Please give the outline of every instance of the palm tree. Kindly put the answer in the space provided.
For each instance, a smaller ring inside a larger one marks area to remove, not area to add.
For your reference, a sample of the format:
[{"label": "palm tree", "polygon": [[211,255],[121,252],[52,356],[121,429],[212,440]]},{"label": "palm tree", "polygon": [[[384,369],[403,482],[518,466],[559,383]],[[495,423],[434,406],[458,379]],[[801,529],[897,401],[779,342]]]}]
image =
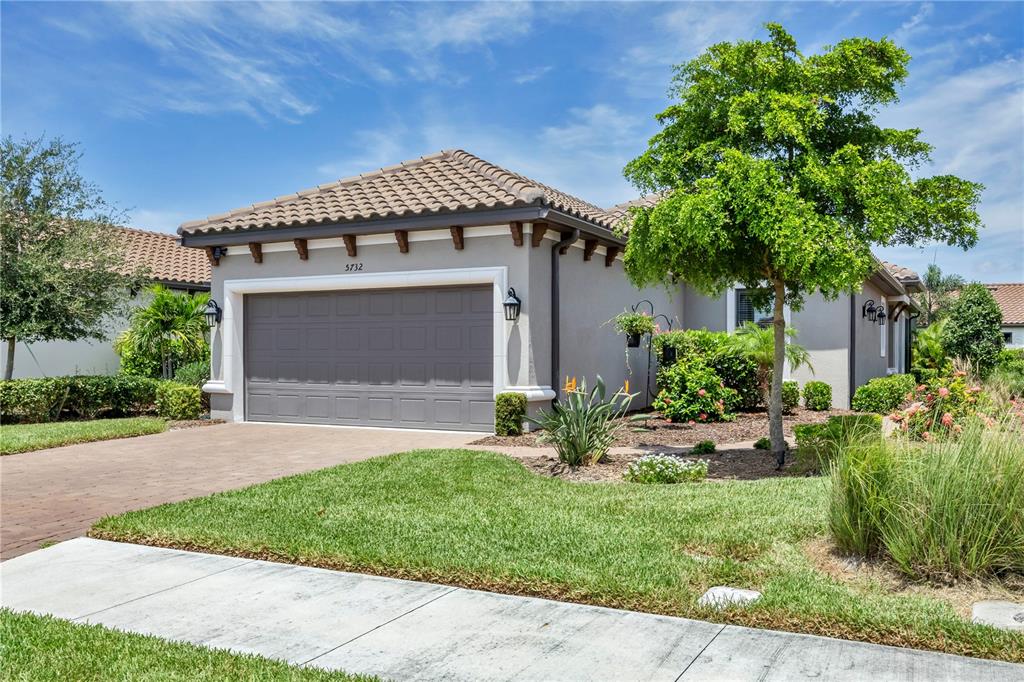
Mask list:
[{"label": "palm tree", "polygon": [[[730,350],[753,360],[758,366],[758,380],[766,406],[770,401],[770,385],[772,369],[774,362],[774,332],[772,328],[766,328],[748,321],[727,338],[726,345]],[[784,350],[786,361],[792,370],[804,365],[814,371],[810,363],[808,350],[796,344],[787,342]],[[787,327],[785,334],[788,339],[796,338],[797,330]]]},{"label": "palm tree", "polygon": [[173,378],[175,358],[200,356],[205,349],[207,325],[204,314],[209,294],[203,293],[194,295],[178,294],[157,283],[147,289],[151,297],[148,305],[137,308],[132,313],[130,328],[122,333],[114,343],[119,354],[125,347],[160,358],[162,378],[167,379]]}]

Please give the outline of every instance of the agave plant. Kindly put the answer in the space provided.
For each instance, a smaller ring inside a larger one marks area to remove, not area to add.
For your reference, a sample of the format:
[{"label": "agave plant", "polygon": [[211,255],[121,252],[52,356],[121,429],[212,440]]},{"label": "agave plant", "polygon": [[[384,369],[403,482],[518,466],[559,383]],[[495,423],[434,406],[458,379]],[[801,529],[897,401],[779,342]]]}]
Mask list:
[{"label": "agave plant", "polygon": [[543,429],[539,437],[540,441],[554,446],[561,462],[571,466],[590,465],[601,461],[606,455],[621,424],[615,421],[624,415],[634,395],[619,391],[606,401],[606,387],[602,378],[597,375],[596,386],[588,393],[585,379],[581,381],[578,389],[567,391],[564,400],[555,402],[551,411],[542,411],[537,419],[528,419]]}]

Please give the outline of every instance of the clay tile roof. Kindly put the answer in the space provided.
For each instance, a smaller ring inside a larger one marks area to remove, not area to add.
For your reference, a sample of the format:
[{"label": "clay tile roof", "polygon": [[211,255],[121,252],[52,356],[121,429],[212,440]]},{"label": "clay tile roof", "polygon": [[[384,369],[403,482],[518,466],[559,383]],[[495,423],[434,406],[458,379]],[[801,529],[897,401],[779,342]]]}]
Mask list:
[{"label": "clay tile roof", "polygon": [[211,268],[204,250],[179,246],[176,236],[130,228],[116,228],[124,244],[126,269],[132,272],[140,266],[145,267],[150,277],[155,280],[193,284],[209,284],[211,279]]},{"label": "clay tile roof", "polygon": [[650,207],[655,205],[662,199],[663,194],[658,193],[644,196],[627,202],[621,203],[606,209],[607,213],[613,216],[616,223],[622,220],[628,214],[628,210],[635,206]]},{"label": "clay tile roof", "polygon": [[998,284],[985,284],[1002,311],[1004,325],[1024,325],[1024,283],[1000,283]]},{"label": "clay tile roof", "polygon": [[500,209],[533,205],[546,206],[607,229],[615,225],[613,217],[597,206],[490,163],[462,150],[448,150],[309,189],[181,225],[178,233],[189,234],[388,219],[489,209]]},{"label": "clay tile roof", "polygon": [[919,280],[920,278],[916,272],[908,268],[892,263],[886,261],[882,261],[883,264],[889,272],[891,274],[897,279],[901,281],[912,280]]}]

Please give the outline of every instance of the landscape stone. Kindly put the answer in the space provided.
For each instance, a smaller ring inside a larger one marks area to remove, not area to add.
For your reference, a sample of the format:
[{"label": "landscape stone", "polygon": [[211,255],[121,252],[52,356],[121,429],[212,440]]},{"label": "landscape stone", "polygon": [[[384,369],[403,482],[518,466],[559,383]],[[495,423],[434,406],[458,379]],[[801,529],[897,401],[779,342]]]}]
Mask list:
[{"label": "landscape stone", "polygon": [[714,586],[705,592],[698,601],[698,605],[709,606],[720,609],[732,605],[741,605],[751,603],[760,598],[761,593],[757,591],[730,587],[726,586]]},{"label": "landscape stone", "polygon": [[990,625],[1003,629],[1018,631],[1024,631],[1024,605],[1008,601],[996,600],[988,600],[974,603],[972,609],[972,622]]}]

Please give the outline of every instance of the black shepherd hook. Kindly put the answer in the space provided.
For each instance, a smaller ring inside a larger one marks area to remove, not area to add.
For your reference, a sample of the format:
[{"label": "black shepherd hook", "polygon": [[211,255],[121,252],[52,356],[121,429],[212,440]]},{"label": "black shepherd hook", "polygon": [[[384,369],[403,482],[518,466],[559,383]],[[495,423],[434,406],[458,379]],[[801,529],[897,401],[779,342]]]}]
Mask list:
[{"label": "black shepherd hook", "polygon": [[[651,319],[656,321],[659,318],[663,318],[670,332],[672,329],[672,322],[665,314],[656,314],[654,305],[649,299],[643,299],[631,307],[633,312],[638,312],[642,305],[645,303],[649,306]],[[650,381],[652,350],[653,343],[649,342],[648,345],[647,374],[645,387],[649,397],[656,397],[656,392],[651,390]]]}]

